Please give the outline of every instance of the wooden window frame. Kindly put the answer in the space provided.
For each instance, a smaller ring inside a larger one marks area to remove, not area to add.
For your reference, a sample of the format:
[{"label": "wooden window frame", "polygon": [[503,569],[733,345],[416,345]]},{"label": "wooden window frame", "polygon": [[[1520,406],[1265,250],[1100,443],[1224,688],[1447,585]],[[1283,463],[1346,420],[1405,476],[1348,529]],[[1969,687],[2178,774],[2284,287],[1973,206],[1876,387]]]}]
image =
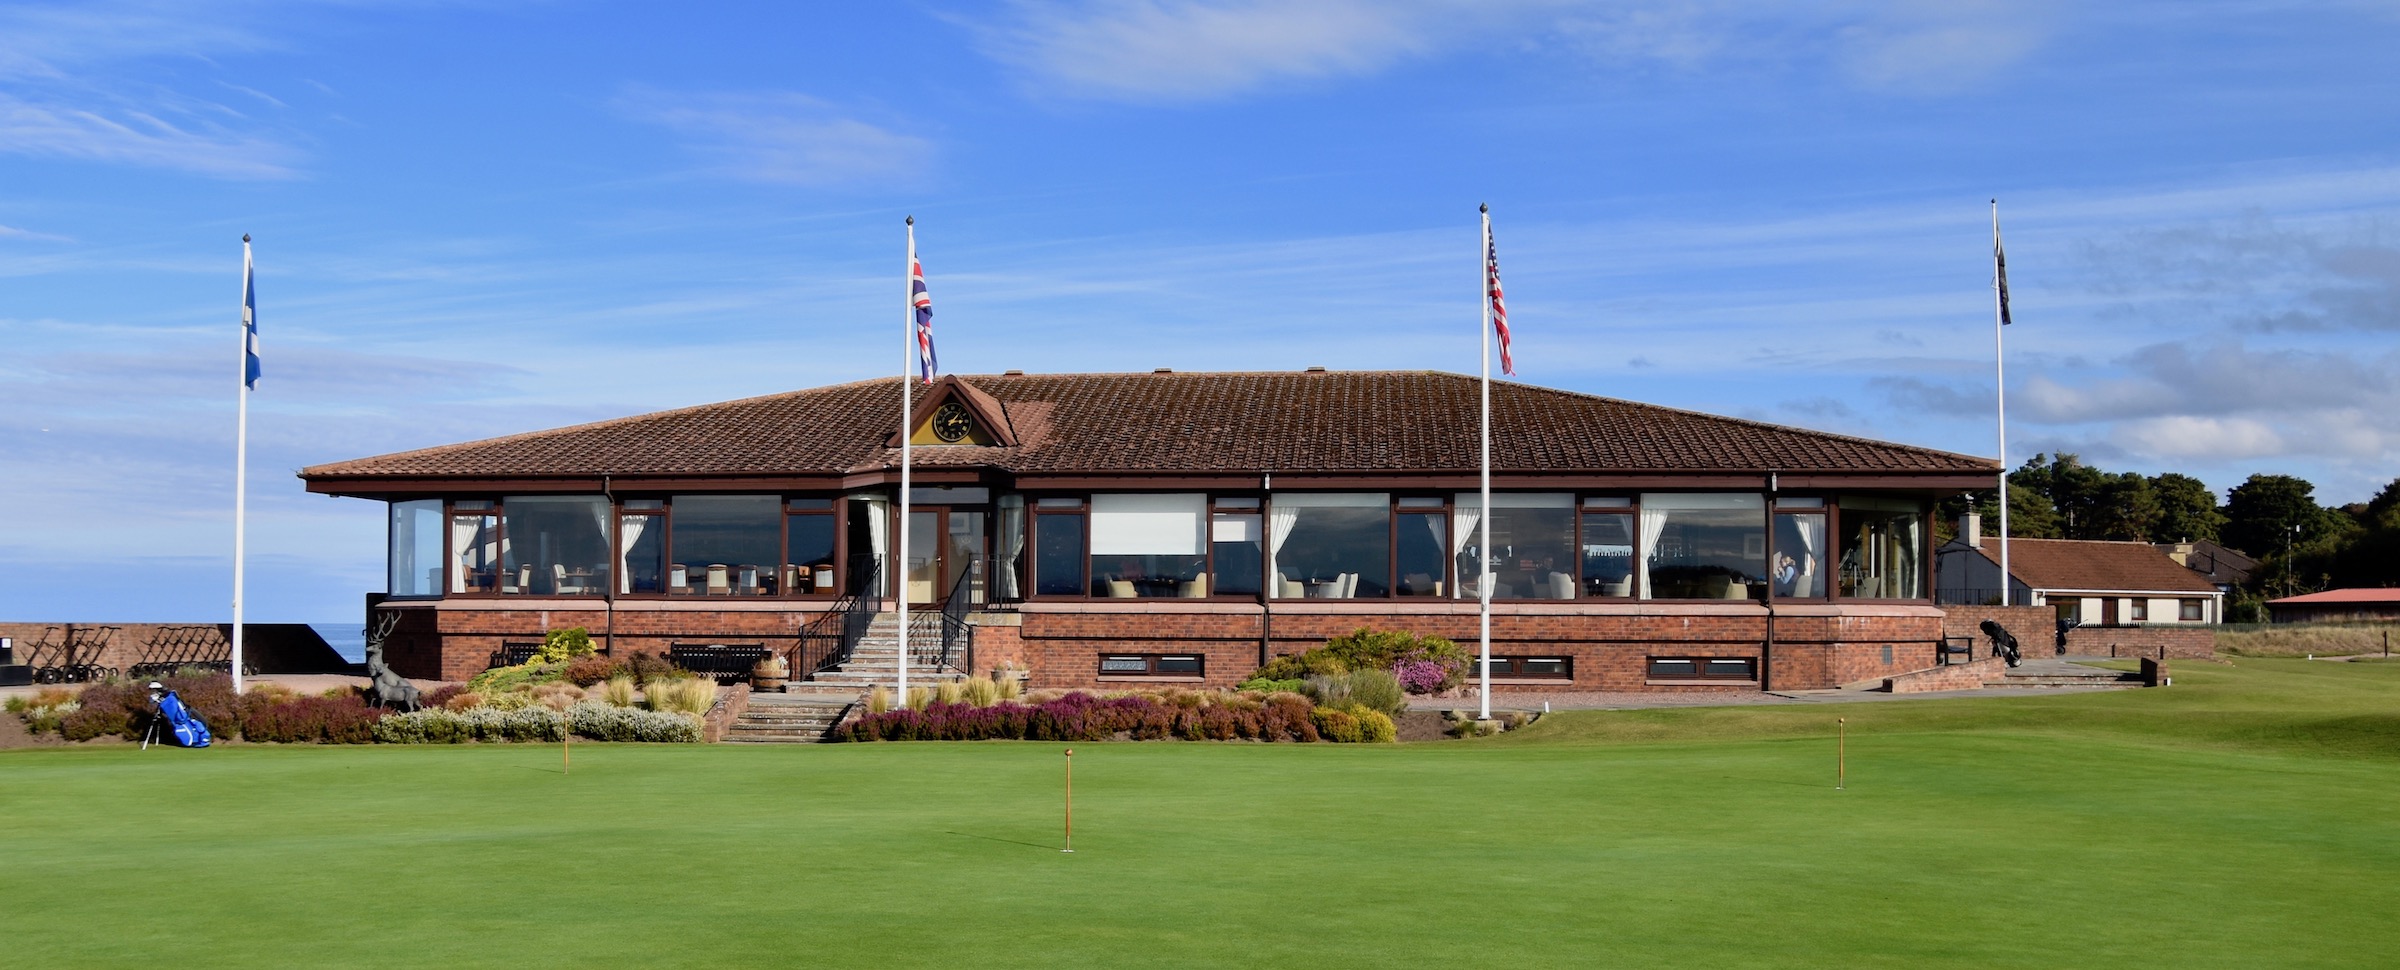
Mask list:
[{"label": "wooden window frame", "polygon": [[[1097,599],[1091,594],[1092,558],[1089,527],[1090,505],[1089,495],[1027,495],[1027,515],[1026,600],[1052,602],[1087,602]],[[1041,538],[1047,520],[1065,520],[1072,519],[1080,536],[1081,576],[1075,594],[1042,593]],[[1040,504],[1046,499],[1076,498],[1077,504],[1072,509],[1057,505],[1046,509]]]},{"label": "wooden window frame", "polygon": [[[1096,655],[1096,679],[1105,682],[1201,682],[1206,680],[1207,657],[1205,653],[1155,653],[1101,652]],[[1140,671],[1110,668],[1112,661],[1121,664],[1127,661],[1138,661],[1143,665]],[[1164,670],[1165,663],[1190,661],[1191,670]]]},{"label": "wooden window frame", "polygon": [[2128,621],[2135,623],[2145,623],[2149,621],[2149,606],[2150,602],[2148,597],[2130,597],[2128,605]]},{"label": "wooden window frame", "polygon": [[[1645,657],[1645,682],[1650,685],[1689,686],[1728,684],[1737,685],[1757,685],[1760,659],[1754,656],[1652,655]],[[1747,675],[1739,677],[1709,673],[1712,663],[1738,661],[1747,665]],[[1658,669],[1658,664],[1682,662],[1693,664],[1691,674],[1661,673]]]},{"label": "wooden window frame", "polygon": [[2205,600],[2200,598],[2178,598],[2178,622],[2203,622],[2205,618]]},{"label": "wooden window frame", "polygon": [[[801,495],[782,495],[783,518],[778,539],[780,551],[775,568],[777,572],[777,591],[774,597],[804,600],[834,599],[840,595],[838,591],[845,586],[843,548],[845,541],[845,519],[843,513],[847,500],[845,496]],[[790,532],[793,518],[820,516],[831,520],[834,540],[831,552],[834,580],[830,587],[797,594],[784,580],[783,572],[789,567],[792,554]],[[792,508],[795,501],[827,501],[827,508],[799,510]]]}]

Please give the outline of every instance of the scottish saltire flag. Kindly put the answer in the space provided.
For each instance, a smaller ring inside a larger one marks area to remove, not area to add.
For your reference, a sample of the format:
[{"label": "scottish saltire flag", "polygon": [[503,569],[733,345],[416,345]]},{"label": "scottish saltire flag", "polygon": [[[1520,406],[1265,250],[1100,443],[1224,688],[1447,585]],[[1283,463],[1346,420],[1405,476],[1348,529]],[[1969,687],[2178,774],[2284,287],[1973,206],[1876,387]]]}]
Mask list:
[{"label": "scottish saltire flag", "polygon": [[242,320],[245,331],[245,388],[254,389],[261,372],[261,365],[258,353],[258,335],[255,314],[255,299],[252,260],[249,239],[245,235],[244,274],[242,309]]},{"label": "scottish saltire flag", "polygon": [[1486,238],[1486,286],[1491,318],[1497,334],[1503,373],[1513,375],[1513,359],[1511,353],[1511,338],[1504,301],[1502,287],[1497,267],[1496,250],[1489,228],[1487,215],[1485,232]]},{"label": "scottish saltire flag", "polygon": [[2008,283],[2006,277],[2004,251],[2002,247],[2000,232],[1995,215],[1994,232],[1995,284],[1997,289],[1998,309],[2001,325],[2007,325],[2012,323],[2009,305]]},{"label": "scottish saltire flag", "polygon": [[932,383],[938,370],[938,363],[931,326],[932,312],[930,299],[921,265],[914,253],[912,240],[910,261],[911,265],[911,302],[915,310],[915,331],[921,379],[926,384]]}]

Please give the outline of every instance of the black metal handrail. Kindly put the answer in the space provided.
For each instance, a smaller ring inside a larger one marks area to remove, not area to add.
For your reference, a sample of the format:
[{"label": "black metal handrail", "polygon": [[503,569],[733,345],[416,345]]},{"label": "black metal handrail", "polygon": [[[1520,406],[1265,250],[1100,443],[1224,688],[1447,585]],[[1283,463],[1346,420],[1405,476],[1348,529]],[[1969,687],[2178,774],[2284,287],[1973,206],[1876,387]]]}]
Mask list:
[{"label": "black metal handrail", "polygon": [[940,611],[910,617],[910,651],[911,661],[971,675],[975,669],[973,650],[974,628],[965,618],[971,609],[967,588],[979,564],[979,558],[969,560],[950,590]]},{"label": "black metal handrail", "polygon": [[847,572],[848,592],[836,602],[833,609],[804,628],[788,656],[791,678],[796,681],[848,661],[881,607],[880,560],[872,555],[851,556]]}]

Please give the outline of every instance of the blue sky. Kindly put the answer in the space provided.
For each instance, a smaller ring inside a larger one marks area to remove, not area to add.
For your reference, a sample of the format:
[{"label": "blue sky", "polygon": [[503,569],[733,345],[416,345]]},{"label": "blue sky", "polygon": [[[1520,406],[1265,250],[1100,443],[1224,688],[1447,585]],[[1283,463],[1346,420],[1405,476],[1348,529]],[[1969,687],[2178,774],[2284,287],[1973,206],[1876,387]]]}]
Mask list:
[{"label": "blue sky", "polygon": [[917,215],[945,366],[954,371],[1475,367],[1477,202],[1492,204],[1524,381],[1985,455],[1993,454],[1988,198],[2001,198],[2017,324],[2008,329],[2012,457],[2070,450],[2108,468],[2194,473],[2221,490],[2256,470],[2303,475],[2327,501],[2362,501],[2400,468],[2400,58],[2400,4],[1510,1],[1034,2],[986,4],[267,3],[0,5],[0,505],[0,619],[219,620],[228,615],[240,235],[256,235],[265,376],[252,403],[252,618],[344,622],[381,582],[381,506],[307,495],[290,473],[307,464],[884,374],[898,369],[902,216]]}]

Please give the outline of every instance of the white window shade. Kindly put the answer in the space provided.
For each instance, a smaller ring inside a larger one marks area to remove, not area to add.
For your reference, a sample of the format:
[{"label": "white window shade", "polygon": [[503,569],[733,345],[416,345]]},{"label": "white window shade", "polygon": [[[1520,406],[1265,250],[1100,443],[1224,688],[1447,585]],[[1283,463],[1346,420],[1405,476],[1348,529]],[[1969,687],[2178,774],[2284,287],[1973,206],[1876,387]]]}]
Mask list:
[{"label": "white window shade", "polygon": [[1089,516],[1092,555],[1201,555],[1205,550],[1206,495],[1199,493],[1168,494],[1099,494],[1092,497]]}]

